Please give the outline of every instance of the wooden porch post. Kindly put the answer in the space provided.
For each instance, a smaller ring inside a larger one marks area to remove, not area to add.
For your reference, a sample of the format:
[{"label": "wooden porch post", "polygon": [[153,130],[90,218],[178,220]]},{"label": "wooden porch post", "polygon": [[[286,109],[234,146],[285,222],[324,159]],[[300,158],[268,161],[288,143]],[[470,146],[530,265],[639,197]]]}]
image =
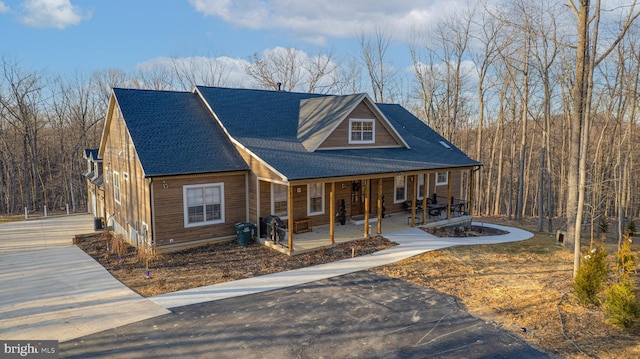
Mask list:
[{"label": "wooden porch post", "polygon": [[470,170],[469,193],[469,197],[468,210],[470,214],[473,214],[474,196],[473,197],[474,191],[474,170],[472,169]]},{"label": "wooden porch post", "polygon": [[364,238],[368,238],[369,236],[369,218],[370,206],[369,185],[370,179],[366,179],[364,182],[364,186],[363,190],[364,196],[364,227]]},{"label": "wooden porch post", "polygon": [[448,171],[447,174],[447,220],[450,220],[451,216],[451,171]]},{"label": "wooden porch post", "polygon": [[413,174],[413,193],[411,203],[412,208],[411,209],[411,227],[415,227],[416,208],[417,198],[417,176]]},{"label": "wooden porch post", "polygon": [[427,204],[427,181],[428,173],[424,173],[423,176],[423,189],[422,208],[423,208],[422,215],[422,223],[426,225],[428,207]]},{"label": "wooden porch post", "polygon": [[293,252],[293,230],[294,226],[293,223],[294,219],[293,212],[294,214],[293,208],[294,204],[293,197],[293,186],[289,183],[288,190],[288,251],[290,256]]},{"label": "wooden porch post", "polygon": [[382,232],[381,224],[382,216],[382,199],[383,193],[382,178],[378,178],[378,186],[377,193],[378,191],[377,200],[377,234],[381,234]]},{"label": "wooden porch post", "polygon": [[335,242],[335,208],[335,182],[331,182],[330,199],[330,233],[330,243],[332,246]]}]

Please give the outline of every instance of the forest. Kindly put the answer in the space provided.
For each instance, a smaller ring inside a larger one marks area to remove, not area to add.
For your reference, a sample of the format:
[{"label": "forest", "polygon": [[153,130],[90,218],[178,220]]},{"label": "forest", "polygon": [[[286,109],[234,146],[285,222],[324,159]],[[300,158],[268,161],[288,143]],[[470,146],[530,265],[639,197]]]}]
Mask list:
[{"label": "forest", "polygon": [[[399,103],[483,165],[473,176],[473,213],[483,215],[538,218],[539,229],[550,232],[567,227],[570,241],[573,225],[590,225],[596,229],[601,221],[614,219],[621,234],[625,224],[638,216],[638,182],[634,180],[640,168],[638,88],[640,84],[640,29],[635,21],[640,14],[636,1],[550,1],[506,0],[496,6],[470,1],[467,8],[427,28],[415,27],[407,38],[397,39],[391,29],[380,26],[372,33],[361,33],[353,53],[337,56],[326,50],[312,56],[298,49],[279,47],[232,61],[244,73],[241,80],[232,75],[230,58],[197,57],[169,58],[126,72],[119,69],[102,69],[89,74],[77,72],[68,77],[22,66],[18,59],[0,58],[0,215],[60,209],[68,205],[73,212],[86,211],[84,148],[98,147],[111,87],[191,91],[195,85],[257,88],[335,94],[367,92],[377,103]],[[413,63],[404,69],[389,61],[392,44],[402,42]]]}]

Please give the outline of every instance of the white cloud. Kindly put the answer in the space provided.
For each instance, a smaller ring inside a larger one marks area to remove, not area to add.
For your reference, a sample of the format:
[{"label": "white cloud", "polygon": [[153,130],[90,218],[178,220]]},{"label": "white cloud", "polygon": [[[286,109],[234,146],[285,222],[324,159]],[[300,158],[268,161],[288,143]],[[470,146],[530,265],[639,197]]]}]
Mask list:
[{"label": "white cloud", "polygon": [[9,12],[10,8],[2,1],[0,1],[0,14],[4,13]]},{"label": "white cloud", "polygon": [[376,27],[392,29],[395,35],[403,37],[415,26],[425,26],[435,22],[450,12],[460,8],[464,2],[460,0],[348,0],[301,1],[297,0],[251,0],[243,1],[221,0],[189,0],[195,10],[207,16],[217,17],[236,26],[257,30],[264,29],[279,29],[292,31],[295,37],[318,44],[325,44],[328,37],[337,38],[349,38],[362,32],[369,33]]},{"label": "white cloud", "polygon": [[69,26],[76,25],[84,19],[90,18],[91,14],[72,4],[70,0],[25,0],[22,5],[24,12],[20,19],[22,23],[29,26],[43,28],[52,28],[63,29]]}]

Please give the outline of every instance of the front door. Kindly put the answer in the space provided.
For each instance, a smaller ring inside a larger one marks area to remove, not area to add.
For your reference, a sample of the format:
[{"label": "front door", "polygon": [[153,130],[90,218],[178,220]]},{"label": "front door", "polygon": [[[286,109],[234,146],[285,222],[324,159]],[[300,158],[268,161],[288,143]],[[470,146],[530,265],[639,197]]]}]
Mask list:
[{"label": "front door", "polygon": [[363,214],[364,204],[362,193],[362,181],[358,180],[359,181],[352,181],[351,186],[352,186],[351,199],[351,218]]},{"label": "front door", "polygon": [[357,181],[352,181],[351,186],[352,186],[351,201],[351,215],[352,217],[364,214],[364,204],[366,196],[370,196],[371,191],[370,187],[366,194],[364,190],[363,192],[364,186],[364,180],[359,180]]}]

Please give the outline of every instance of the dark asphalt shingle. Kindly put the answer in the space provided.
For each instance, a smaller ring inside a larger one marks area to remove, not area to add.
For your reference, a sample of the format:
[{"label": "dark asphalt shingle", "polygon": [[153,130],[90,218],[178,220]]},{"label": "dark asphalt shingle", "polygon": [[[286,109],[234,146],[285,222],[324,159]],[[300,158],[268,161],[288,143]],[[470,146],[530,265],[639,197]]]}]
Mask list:
[{"label": "dark asphalt shingle", "polygon": [[248,166],[240,156],[229,139],[224,133],[201,100],[196,94],[189,92],[143,90],[114,88],[114,93],[143,168],[146,177],[166,175],[204,173],[247,170]]}]

